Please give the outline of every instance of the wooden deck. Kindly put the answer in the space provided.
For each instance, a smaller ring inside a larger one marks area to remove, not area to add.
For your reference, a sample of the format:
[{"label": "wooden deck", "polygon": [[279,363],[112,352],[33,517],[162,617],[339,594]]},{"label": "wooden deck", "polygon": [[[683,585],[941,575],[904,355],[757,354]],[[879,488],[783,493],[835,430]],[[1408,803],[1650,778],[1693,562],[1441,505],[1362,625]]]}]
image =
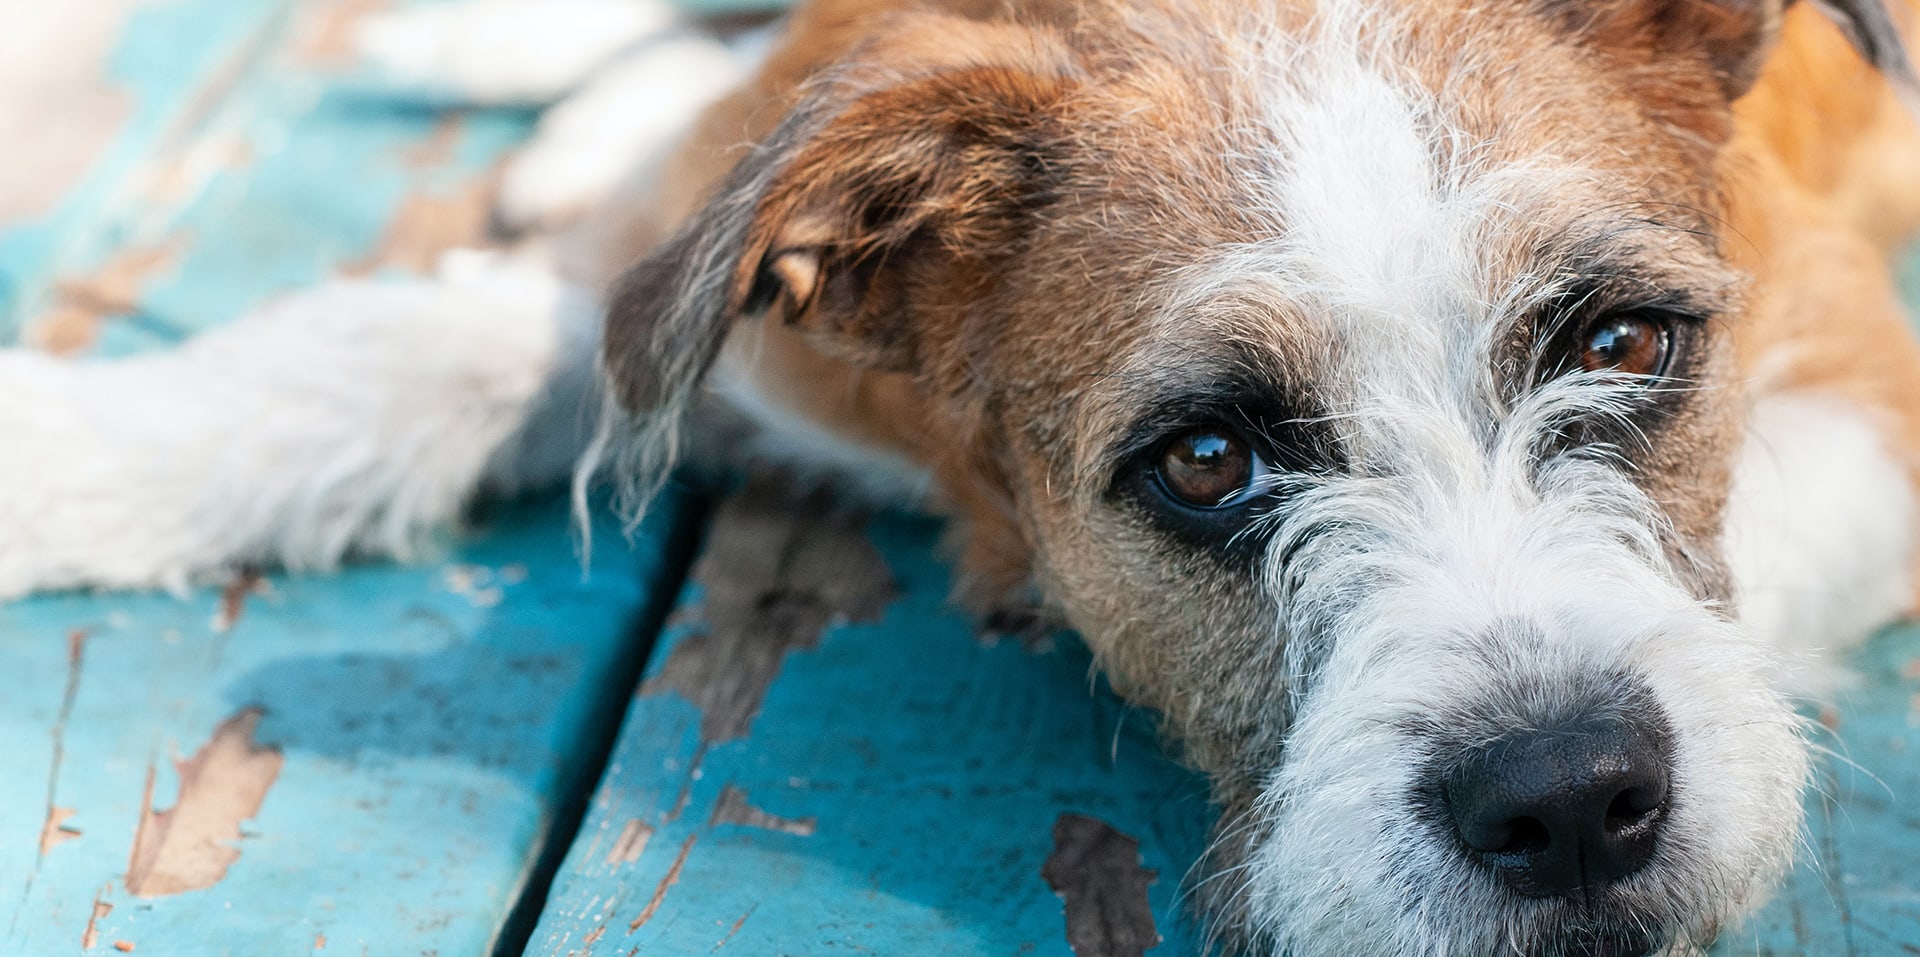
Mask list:
[{"label": "wooden deck", "polygon": [[[1211,821],[1202,781],[1163,758],[1149,718],[1109,694],[1074,639],[997,640],[943,604],[949,582],[926,518],[837,516],[756,488],[714,503],[676,495],[623,553],[601,554],[584,582],[556,499],[497,507],[434,562],[306,577],[248,576],[189,595],[54,596],[0,605],[0,818],[0,954],[291,955],[983,954],[1194,954],[1201,938],[1181,907],[1182,886]],[[106,355],[163,347],[285,291],[335,275],[421,271],[441,248],[484,241],[485,204],[501,156],[530,129],[531,115],[508,111],[449,113],[379,97],[341,73],[344,27],[388,0],[101,0],[28,18],[35,35],[0,42],[0,83],[30,76],[73,110],[43,117],[0,113],[20,161],[0,181],[0,336]],[[1814,799],[1808,858],[1775,904],[1716,948],[1721,955],[1920,954],[1920,628],[1885,634],[1857,657],[1863,680],[1835,714],[1825,797]],[[1920,303],[1920,258],[1907,276]]]}]

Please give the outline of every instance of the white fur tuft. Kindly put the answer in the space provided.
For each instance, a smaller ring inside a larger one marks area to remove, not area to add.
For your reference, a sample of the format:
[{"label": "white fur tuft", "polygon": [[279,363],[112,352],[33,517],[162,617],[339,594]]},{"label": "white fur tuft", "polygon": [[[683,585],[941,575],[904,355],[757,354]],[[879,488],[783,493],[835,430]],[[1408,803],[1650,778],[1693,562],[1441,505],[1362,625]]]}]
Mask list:
[{"label": "white fur tuft", "polygon": [[670,4],[660,0],[470,0],[392,12],[368,19],[356,30],[355,43],[360,56],[380,70],[387,83],[427,95],[486,105],[542,105],[560,99],[620,50],[674,27],[679,17]]},{"label": "white fur tuft", "polygon": [[1784,678],[1799,693],[1822,694],[1840,680],[1829,655],[1855,645],[1875,628],[1908,612],[1913,600],[1916,506],[1911,476],[1865,411],[1837,397],[1787,393],[1764,397],[1754,408],[1727,508],[1724,549],[1734,578],[1741,621],[1766,643],[1795,656]]},{"label": "white fur tuft", "polygon": [[543,114],[533,139],[508,163],[496,209],[502,223],[519,230],[551,230],[574,220],[599,203],[631,176],[650,174],[702,111],[743,79],[748,65],[717,40],[692,34],[675,36],[647,45],[619,59],[589,79],[581,89]]},{"label": "white fur tuft", "polygon": [[582,442],[577,413],[590,389],[599,315],[592,301],[531,267],[513,267],[452,281],[340,282],[302,292],[166,353],[114,361],[70,361],[27,350],[0,350],[0,429],[8,461],[0,477],[0,598],[40,589],[85,586],[177,588],[242,563],[272,563],[303,570],[331,566],[352,552],[413,557],[491,479],[513,488],[561,479]]}]

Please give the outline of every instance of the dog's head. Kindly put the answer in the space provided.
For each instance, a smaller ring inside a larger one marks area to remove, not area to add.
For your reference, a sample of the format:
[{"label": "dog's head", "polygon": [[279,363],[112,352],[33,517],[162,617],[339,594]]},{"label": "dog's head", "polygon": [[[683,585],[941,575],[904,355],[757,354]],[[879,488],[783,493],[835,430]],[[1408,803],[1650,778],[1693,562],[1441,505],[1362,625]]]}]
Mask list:
[{"label": "dog's head", "polygon": [[[620,402],[650,422],[671,421],[737,319],[760,319],[802,330],[822,350],[908,378],[933,414],[924,457],[946,482],[997,492],[956,496],[976,537],[1021,543],[1032,572],[1127,695],[1162,710],[1226,808],[1203,897],[1240,944],[1288,954],[1631,955],[1698,944],[1761,896],[1792,854],[1806,767],[1794,715],[1768,682],[1766,655],[1732,623],[1719,530],[1741,418],[1728,341],[1748,291],[1727,260],[1717,165],[1731,132],[1730,104],[1755,78],[1781,13],[1776,0],[1604,0],[1229,2],[1115,0],[1045,25],[909,16],[820,80],[678,239],[627,277],[611,313],[606,360]],[[1865,0],[1846,19],[1885,45],[1885,11]]]}]

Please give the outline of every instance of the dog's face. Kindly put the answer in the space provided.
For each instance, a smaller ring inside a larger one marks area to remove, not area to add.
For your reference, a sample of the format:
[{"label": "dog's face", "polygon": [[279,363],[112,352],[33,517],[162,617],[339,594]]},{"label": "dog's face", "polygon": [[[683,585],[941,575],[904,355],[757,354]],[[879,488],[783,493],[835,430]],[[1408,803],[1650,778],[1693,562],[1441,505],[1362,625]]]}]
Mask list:
[{"label": "dog's face", "polygon": [[810,94],[679,240],[631,275],[609,322],[608,367],[628,410],[670,421],[736,317],[766,314],[856,364],[910,375],[935,415],[927,463],[956,493],[976,537],[1023,543],[1023,560],[1128,696],[1162,710],[1226,808],[1202,897],[1239,944],[1287,954],[1633,955],[1700,945],[1763,893],[1792,855],[1806,761],[1792,712],[1769,684],[1767,657],[1730,620],[1719,523],[1741,425],[1729,354],[1747,290],[1725,259],[1716,169],[1733,99],[1757,71],[1777,8],[1700,0],[1405,5],[1358,0],[1272,6],[1170,2],[1103,6],[1053,28],[931,18],[900,21]]}]

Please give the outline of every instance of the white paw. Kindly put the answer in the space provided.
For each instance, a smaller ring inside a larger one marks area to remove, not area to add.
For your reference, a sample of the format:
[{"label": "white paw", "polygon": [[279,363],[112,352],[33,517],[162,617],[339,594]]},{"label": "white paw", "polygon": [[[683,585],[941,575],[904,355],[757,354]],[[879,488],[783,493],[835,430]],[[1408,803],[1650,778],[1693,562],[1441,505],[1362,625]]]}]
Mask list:
[{"label": "white paw", "polygon": [[510,162],[503,177],[495,214],[502,224],[517,231],[550,231],[576,219],[610,195],[629,176],[652,165],[681,139],[704,109],[745,80],[748,63],[719,42],[703,36],[678,35],[640,47],[598,72],[577,92],[545,113],[532,140]]},{"label": "white paw", "polygon": [[679,18],[667,0],[467,0],[463,2],[410,9],[371,18],[360,25],[355,34],[356,51],[396,87],[421,94],[487,105],[540,105],[559,99],[620,50],[673,27]]}]

